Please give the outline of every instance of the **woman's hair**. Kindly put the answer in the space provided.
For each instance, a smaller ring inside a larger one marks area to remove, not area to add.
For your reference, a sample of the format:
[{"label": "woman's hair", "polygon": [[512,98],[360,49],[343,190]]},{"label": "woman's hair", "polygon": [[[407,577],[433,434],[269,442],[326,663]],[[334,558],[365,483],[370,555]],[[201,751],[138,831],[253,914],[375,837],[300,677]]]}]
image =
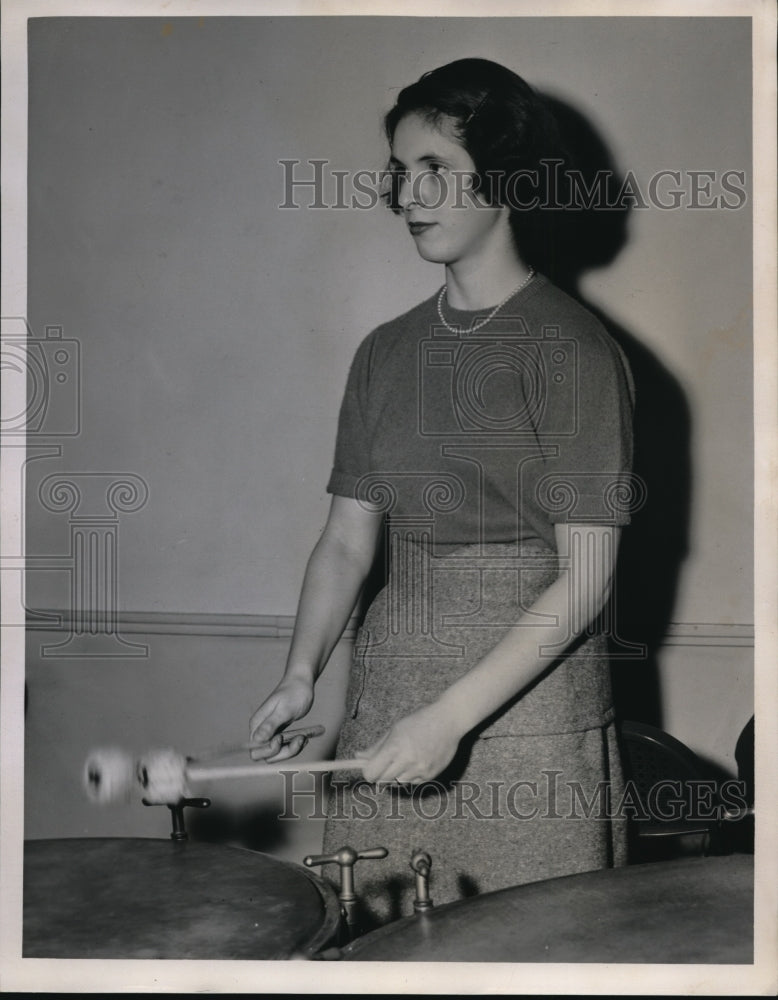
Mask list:
[{"label": "woman's hair", "polygon": [[[554,197],[546,188],[558,173],[547,164],[567,160],[554,118],[543,99],[518,75],[500,64],[479,57],[458,60],[426,73],[416,82],[404,88],[384,120],[386,135],[391,147],[397,126],[408,114],[416,114],[432,124],[447,126],[471,156],[477,171],[475,187],[490,204],[509,204],[514,237],[519,244],[531,221],[527,207],[534,202],[547,206]],[[393,211],[398,212],[398,185],[395,178],[386,191],[387,204]]]}]

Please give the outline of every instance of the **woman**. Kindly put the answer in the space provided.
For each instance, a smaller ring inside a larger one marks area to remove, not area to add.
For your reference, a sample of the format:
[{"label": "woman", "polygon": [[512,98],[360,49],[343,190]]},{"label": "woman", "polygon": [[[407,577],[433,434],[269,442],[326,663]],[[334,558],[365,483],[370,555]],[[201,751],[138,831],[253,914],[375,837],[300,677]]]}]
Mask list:
[{"label": "woman", "polygon": [[284,679],[250,719],[253,739],[275,741],[276,761],[300,752],[302,739],[280,749],[280,730],[312,708],[314,683],[344,630],[369,572],[385,523],[390,566],[389,580],[368,611],[358,637],[337,758],[364,757],[362,774],[339,775],[331,799],[324,848],[388,846],[391,855],[360,872],[360,894],[370,920],[378,923],[412,912],[411,852],[424,848],[433,858],[432,893],[436,903],[516,884],[624,862],[623,824],[609,821],[607,793],[617,802],[622,779],[615,737],[605,640],[594,627],[608,600],[621,527],[629,518],[622,499],[631,459],[631,382],[623,356],[595,318],[528,265],[521,252],[527,206],[537,199],[554,129],[542,104],[522,78],[487,60],[465,59],[435,70],[401,92],[385,123],[391,149],[389,205],[403,217],[421,258],[445,265],[445,283],[437,295],[367,336],[352,364],[340,415],[328,521],[308,565]]}]

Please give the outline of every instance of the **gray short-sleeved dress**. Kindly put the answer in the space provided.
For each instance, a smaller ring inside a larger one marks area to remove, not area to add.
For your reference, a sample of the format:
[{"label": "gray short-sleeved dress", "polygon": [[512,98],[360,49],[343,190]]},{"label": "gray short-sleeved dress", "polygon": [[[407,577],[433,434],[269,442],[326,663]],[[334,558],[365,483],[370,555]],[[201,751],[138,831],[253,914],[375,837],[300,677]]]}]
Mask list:
[{"label": "gray short-sleeved dress", "polygon": [[[386,511],[389,578],[368,611],[358,635],[337,757],[354,757],[377,740],[395,720],[429,702],[476,663],[511,627],[532,627],[531,606],[560,572],[553,525],[562,522],[626,525],[631,504],[632,382],[624,355],[593,316],[539,274],[476,332],[456,335],[440,323],[434,297],[368,335],[355,354],[342,403],[330,492],[379,504]],[[387,846],[389,858],[360,866],[357,881],[366,926],[411,914],[414,887],[410,856],[421,848],[432,856],[431,893],[436,904],[526,882],[625,863],[625,824],[610,817],[624,787],[614,727],[606,636],[585,633],[565,651],[545,650],[549,668],[531,685],[468,735],[445,775],[414,789],[368,786],[359,775],[334,775],[323,848]],[[446,308],[448,323],[466,330],[477,324],[479,314]]]}]

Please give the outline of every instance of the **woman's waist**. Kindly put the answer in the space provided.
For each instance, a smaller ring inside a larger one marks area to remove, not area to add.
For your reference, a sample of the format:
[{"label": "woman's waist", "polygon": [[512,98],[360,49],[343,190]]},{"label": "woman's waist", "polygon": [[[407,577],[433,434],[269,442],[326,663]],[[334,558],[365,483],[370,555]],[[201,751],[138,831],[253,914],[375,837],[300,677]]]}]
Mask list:
[{"label": "woman's waist", "polygon": [[556,550],[538,541],[532,540],[480,541],[473,542],[465,541],[438,540],[429,533],[414,531],[405,531],[394,525],[388,533],[388,546],[390,566],[400,558],[422,558],[438,560],[452,560],[456,562],[471,562],[476,565],[480,561],[497,562],[526,561],[528,565],[554,563],[558,562]]},{"label": "woman's waist", "polygon": [[[437,623],[398,616],[393,627],[360,633],[353,668],[353,694],[349,706],[349,716],[358,716],[379,736],[394,719],[413,712],[422,705],[431,704],[486,656],[508,628],[485,621],[439,632]],[[614,717],[606,637],[596,634],[560,660],[549,655],[548,666],[537,679],[511,697],[491,715],[474,728],[473,734],[482,738],[518,734],[563,733],[600,727]]]},{"label": "woman's waist", "polygon": [[460,544],[441,553],[428,546],[409,539],[396,539],[390,547],[386,585],[376,598],[366,623],[373,631],[383,617],[389,620],[419,616],[425,621],[437,621],[436,629],[466,622],[515,622],[559,575],[558,555],[550,549],[513,543]]}]

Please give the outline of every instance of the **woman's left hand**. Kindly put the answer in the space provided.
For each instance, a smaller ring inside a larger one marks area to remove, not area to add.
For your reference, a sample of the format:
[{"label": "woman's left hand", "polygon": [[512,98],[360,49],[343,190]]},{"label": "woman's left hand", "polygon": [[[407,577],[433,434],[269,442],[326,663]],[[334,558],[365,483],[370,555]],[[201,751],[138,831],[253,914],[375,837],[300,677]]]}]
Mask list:
[{"label": "woman's left hand", "polygon": [[396,721],[382,738],[363,753],[366,760],[363,770],[364,778],[370,782],[396,781],[403,783],[417,783],[429,780],[440,774],[451,761],[458,747],[460,737],[440,708],[434,703]]}]

